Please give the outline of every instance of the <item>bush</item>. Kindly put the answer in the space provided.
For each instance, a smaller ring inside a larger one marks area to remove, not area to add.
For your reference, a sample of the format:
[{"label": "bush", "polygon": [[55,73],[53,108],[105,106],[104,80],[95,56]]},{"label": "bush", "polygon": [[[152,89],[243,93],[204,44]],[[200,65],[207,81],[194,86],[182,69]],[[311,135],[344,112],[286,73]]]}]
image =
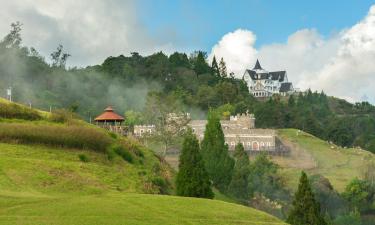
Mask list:
[{"label": "bush", "polygon": [[15,141],[20,143],[35,144],[41,144],[59,147],[85,149],[89,149],[102,152],[105,152],[106,148],[113,143],[113,140],[103,131],[93,128],[81,126],[68,126],[46,125],[40,125],[20,123],[0,123],[0,141]]},{"label": "bush", "polygon": [[78,156],[80,160],[80,161],[85,162],[89,162],[90,161],[88,156],[84,154],[79,154]]},{"label": "bush", "polygon": [[130,163],[133,163],[133,157],[130,152],[126,150],[123,146],[119,145],[115,145],[114,147],[113,145],[113,150],[116,154],[120,156],[126,161]]},{"label": "bush", "polygon": [[49,121],[57,123],[65,123],[70,122],[74,119],[79,119],[79,117],[77,114],[73,113],[70,111],[62,109],[58,109],[58,110],[53,111],[50,115],[48,119],[49,119]]},{"label": "bush", "polygon": [[168,192],[168,184],[164,178],[160,177],[155,177],[151,179],[151,183],[159,189],[159,193],[162,194],[167,194]]},{"label": "bush", "polygon": [[27,107],[16,104],[15,104],[0,102],[0,117],[10,119],[15,119],[34,120],[39,120],[43,119],[39,112],[33,109],[27,108]]}]

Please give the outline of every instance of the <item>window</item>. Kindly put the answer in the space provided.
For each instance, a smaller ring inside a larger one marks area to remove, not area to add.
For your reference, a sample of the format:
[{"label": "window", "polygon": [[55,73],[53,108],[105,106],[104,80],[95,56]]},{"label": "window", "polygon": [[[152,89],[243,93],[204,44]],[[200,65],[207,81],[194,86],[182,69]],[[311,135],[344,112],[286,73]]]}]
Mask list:
[{"label": "window", "polygon": [[235,144],[235,142],[231,142],[231,145],[234,146]]},{"label": "window", "polygon": [[143,133],[144,131],[144,129],[140,129],[140,133]]},{"label": "window", "polygon": [[262,142],[260,144],[261,147],[265,146],[265,144],[266,143]]},{"label": "window", "polygon": [[251,142],[247,142],[247,146],[251,146]]},{"label": "window", "polygon": [[151,133],[152,132],[151,129],[146,130],[149,132],[147,133]]}]

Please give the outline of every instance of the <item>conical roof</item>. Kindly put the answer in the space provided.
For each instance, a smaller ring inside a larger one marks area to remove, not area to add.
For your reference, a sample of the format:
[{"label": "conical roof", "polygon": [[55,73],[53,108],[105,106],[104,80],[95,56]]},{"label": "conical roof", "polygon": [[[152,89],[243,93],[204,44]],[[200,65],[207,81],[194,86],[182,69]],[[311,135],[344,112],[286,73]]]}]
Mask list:
[{"label": "conical roof", "polygon": [[109,106],[104,110],[106,111],[94,119],[96,121],[123,121],[125,120],[124,117],[121,116],[114,112],[113,108],[110,106]]},{"label": "conical roof", "polygon": [[256,63],[253,69],[254,70],[263,70],[263,69],[260,65],[258,58],[256,62]]}]

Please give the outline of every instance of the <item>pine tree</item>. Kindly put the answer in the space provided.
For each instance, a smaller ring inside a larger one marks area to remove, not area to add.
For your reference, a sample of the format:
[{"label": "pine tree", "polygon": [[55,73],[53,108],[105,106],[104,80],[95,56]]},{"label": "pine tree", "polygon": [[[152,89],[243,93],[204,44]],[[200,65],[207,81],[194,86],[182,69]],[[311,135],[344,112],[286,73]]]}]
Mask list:
[{"label": "pine tree", "polygon": [[214,55],[211,66],[213,75],[217,76],[218,77],[220,76],[219,65],[218,67],[217,61],[215,56]]},{"label": "pine tree", "polygon": [[227,76],[227,71],[226,64],[223,58],[222,57],[219,63],[219,68],[220,76],[224,78],[228,77]]},{"label": "pine tree", "polygon": [[212,112],[210,112],[208,116],[208,120],[204,134],[204,138],[201,144],[201,150],[205,165],[208,172],[211,180],[213,181],[213,185],[221,191],[226,191],[229,184],[231,180],[234,164],[234,160],[230,157],[228,151],[228,147],[225,143],[224,136],[221,126],[219,116]]},{"label": "pine tree", "polygon": [[247,154],[244,149],[243,145],[239,142],[236,146],[234,154],[235,160],[235,164],[232,178],[231,182],[229,186],[229,193],[235,197],[242,200],[246,200],[248,196],[248,187],[249,165],[249,158]]},{"label": "pine tree", "polygon": [[293,203],[293,207],[289,214],[288,219],[287,217],[287,222],[293,225],[326,225],[324,218],[320,213],[320,204],[316,201],[309,182],[306,174],[302,170],[300,181],[297,192],[295,193],[295,197]]},{"label": "pine tree", "polygon": [[208,174],[205,168],[204,162],[200,153],[198,141],[195,136],[190,130],[186,135],[183,144],[182,152],[179,159],[179,171],[177,175],[176,182],[176,189],[177,195],[182,196],[194,197],[205,198],[209,198],[213,199],[214,195],[211,188],[211,182],[209,178]]}]

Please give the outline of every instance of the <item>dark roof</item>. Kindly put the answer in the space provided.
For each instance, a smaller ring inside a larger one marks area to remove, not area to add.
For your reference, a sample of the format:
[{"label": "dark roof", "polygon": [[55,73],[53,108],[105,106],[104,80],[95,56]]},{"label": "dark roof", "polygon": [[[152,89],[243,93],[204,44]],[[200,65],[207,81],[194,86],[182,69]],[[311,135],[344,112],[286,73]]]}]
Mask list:
[{"label": "dark roof", "polygon": [[256,63],[253,69],[254,70],[258,70],[256,69],[261,70],[262,70],[262,66],[261,68],[258,58],[256,62]]},{"label": "dark roof", "polygon": [[292,90],[292,83],[288,82],[286,83],[281,83],[281,85],[279,91],[280,92],[287,92]]},{"label": "dark roof", "polygon": [[94,119],[96,121],[124,121],[124,117],[120,116],[121,115],[116,114],[111,106],[109,106],[104,110],[106,111]]},{"label": "dark roof", "polygon": [[[256,71],[252,70],[247,70],[247,72],[250,76],[252,80],[262,80],[266,79],[279,80],[281,82],[283,82],[285,79],[286,71],[278,71],[266,73],[257,73]],[[257,75],[259,76],[256,76]]]}]

